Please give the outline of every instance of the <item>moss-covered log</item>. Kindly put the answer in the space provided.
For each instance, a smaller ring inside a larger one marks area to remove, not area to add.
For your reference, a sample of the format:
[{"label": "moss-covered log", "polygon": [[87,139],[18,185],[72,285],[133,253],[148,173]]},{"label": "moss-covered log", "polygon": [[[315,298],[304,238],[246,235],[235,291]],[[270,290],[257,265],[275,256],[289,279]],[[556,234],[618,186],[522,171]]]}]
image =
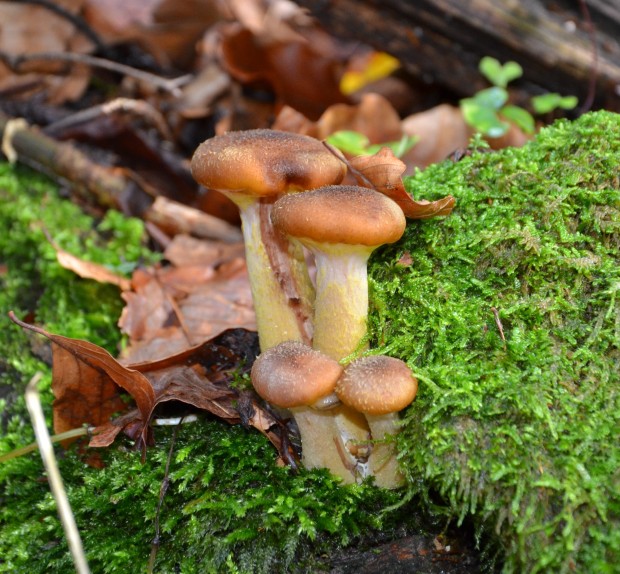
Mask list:
[{"label": "moss-covered log", "polygon": [[505,572],[615,572],[620,558],[620,115],[602,111],[544,129],[535,141],[521,149],[508,149],[433,166],[407,182],[414,197],[456,196],[458,206],[446,220],[409,224],[404,240],[377,256],[371,269],[374,343],[382,352],[406,359],[420,377],[419,397],[409,411],[399,445],[401,460],[415,491],[439,491],[459,516],[474,514],[480,525],[497,533],[506,553]]}]

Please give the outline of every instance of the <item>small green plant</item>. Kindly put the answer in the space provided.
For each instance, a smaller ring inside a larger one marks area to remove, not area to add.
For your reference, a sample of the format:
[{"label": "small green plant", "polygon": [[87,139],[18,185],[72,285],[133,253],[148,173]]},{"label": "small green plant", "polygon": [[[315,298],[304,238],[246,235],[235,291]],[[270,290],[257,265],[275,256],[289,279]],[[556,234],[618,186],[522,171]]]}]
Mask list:
[{"label": "small green plant", "polygon": [[[472,97],[461,100],[460,105],[465,121],[481,133],[491,138],[500,137],[506,133],[512,122],[526,133],[531,134],[535,132],[535,122],[532,114],[522,107],[507,103],[509,99],[507,88],[508,83],[522,76],[524,70],[517,62],[509,61],[503,64],[491,57],[483,57],[479,64],[479,70],[492,85],[492,87],[479,91]],[[537,114],[546,114],[558,108],[568,110],[574,108],[578,103],[576,96],[562,96],[556,93],[548,93],[538,96],[534,96],[531,100],[532,109]]]},{"label": "small green plant", "polygon": [[370,144],[368,137],[361,133],[351,130],[343,130],[332,133],[327,139],[327,142],[333,146],[346,153],[353,155],[373,155],[379,151],[382,147],[389,147],[393,152],[396,157],[401,157],[413,147],[417,142],[419,138],[416,136],[403,135],[401,140],[376,144]]}]

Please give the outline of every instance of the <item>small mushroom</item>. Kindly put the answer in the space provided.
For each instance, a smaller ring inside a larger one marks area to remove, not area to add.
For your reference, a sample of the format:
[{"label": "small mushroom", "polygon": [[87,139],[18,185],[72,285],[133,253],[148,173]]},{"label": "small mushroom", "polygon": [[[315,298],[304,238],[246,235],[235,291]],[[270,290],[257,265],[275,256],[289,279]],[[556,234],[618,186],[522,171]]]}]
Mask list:
[{"label": "small mushroom", "polygon": [[313,347],[337,360],[341,360],[357,350],[367,331],[368,297],[367,262],[372,252],[381,245],[397,241],[402,236],[406,224],[403,212],[396,203],[382,194],[370,189],[356,186],[342,186],[332,185],[299,194],[283,196],[274,204],[271,216],[274,226],[291,237],[297,239],[314,254],[317,268]]},{"label": "small mushroom", "polygon": [[254,362],[251,372],[252,383],[257,393],[268,402],[279,407],[289,409],[299,429],[302,447],[302,462],[306,468],[327,468],[334,474],[341,477],[345,483],[355,482],[355,469],[350,466],[339,451],[337,430],[334,424],[334,418],[330,410],[320,410],[322,400],[333,394],[336,383],[342,373],[343,369],[338,362],[298,341],[287,341],[265,351]]},{"label": "small mushroom", "polygon": [[269,216],[272,204],[279,195],[339,183],[346,172],[345,165],[330,152],[317,140],[311,137],[272,130],[260,129],[226,133],[207,140],[198,147],[191,161],[192,173],[197,182],[210,189],[220,191],[236,203],[240,210],[250,284],[256,313],[261,349],[265,350],[285,340],[299,340],[310,343],[312,336],[312,303],[314,295],[301,247],[290,243],[287,238],[272,230]]},{"label": "small mushroom", "polygon": [[394,488],[400,486],[404,479],[399,470],[393,443],[385,442],[387,437],[396,435],[399,431],[399,412],[413,401],[417,392],[418,384],[407,364],[398,359],[385,356],[366,356],[353,361],[346,367],[336,386],[336,394],[344,404],[364,414],[369,424],[373,445],[368,462],[370,474],[375,476],[375,481],[378,486],[385,488]]}]

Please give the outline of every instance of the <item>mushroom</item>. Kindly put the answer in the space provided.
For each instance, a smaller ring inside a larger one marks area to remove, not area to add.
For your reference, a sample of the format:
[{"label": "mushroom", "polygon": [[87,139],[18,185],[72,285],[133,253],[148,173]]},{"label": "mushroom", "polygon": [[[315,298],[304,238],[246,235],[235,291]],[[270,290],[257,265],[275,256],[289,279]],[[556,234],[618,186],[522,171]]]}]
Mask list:
[{"label": "mushroom", "polygon": [[[298,341],[286,341],[261,353],[254,363],[251,372],[252,383],[257,393],[268,402],[279,407],[289,409],[299,429],[302,447],[302,462],[306,468],[327,468],[334,474],[342,478],[345,483],[355,482],[355,470],[337,446],[339,439],[331,410],[319,410],[329,405],[336,383],[343,371],[341,365],[336,361]],[[321,404],[327,399],[328,405]]]},{"label": "mushroom", "polygon": [[359,348],[367,330],[368,297],[367,262],[372,252],[381,245],[397,241],[402,236],[406,224],[403,212],[396,203],[384,195],[368,188],[332,185],[299,194],[284,196],[277,200],[272,209],[271,220],[277,229],[298,240],[314,254],[317,268],[313,347],[337,360],[347,357]]},{"label": "mushroom", "polygon": [[386,442],[386,437],[397,435],[400,429],[398,412],[410,404],[416,396],[418,384],[409,367],[399,359],[380,355],[363,357],[352,361],[345,369],[336,386],[336,394],[344,404],[364,414],[369,424],[373,445],[368,461],[370,475],[374,475],[377,486],[385,488],[394,488],[401,485],[404,479],[398,468],[393,442]]},{"label": "mushroom", "polygon": [[222,192],[239,206],[245,244],[247,265],[256,314],[261,349],[265,350],[285,340],[299,340],[310,343],[312,336],[312,303],[314,295],[301,247],[290,243],[281,233],[274,233],[270,225],[269,214],[273,202],[280,194],[339,183],[345,175],[346,166],[317,140],[311,137],[272,130],[259,129],[226,133],[207,140],[198,147],[192,159],[191,165],[193,177],[205,187]]}]

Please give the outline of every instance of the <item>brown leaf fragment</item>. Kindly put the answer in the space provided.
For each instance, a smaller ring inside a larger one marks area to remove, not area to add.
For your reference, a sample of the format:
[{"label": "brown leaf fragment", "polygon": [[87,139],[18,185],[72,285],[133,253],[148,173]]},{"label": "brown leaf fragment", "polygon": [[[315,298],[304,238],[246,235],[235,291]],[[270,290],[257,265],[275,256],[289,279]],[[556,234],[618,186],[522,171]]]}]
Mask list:
[{"label": "brown leaf fragment", "polygon": [[199,375],[194,369],[183,366],[179,366],[149,373],[148,377],[157,393],[156,404],[174,400],[189,404],[201,410],[209,412],[218,417],[231,423],[239,423],[239,416],[233,402],[236,398],[236,393],[223,385],[217,386],[204,376]]},{"label": "brown leaf fragment", "polygon": [[[120,432],[124,432],[129,436],[136,436],[135,428],[139,429],[144,427],[139,411],[136,408],[126,413],[102,424],[98,426],[92,431],[92,435],[89,443],[89,447],[106,447],[112,444]],[[152,444],[150,433],[146,444]]]},{"label": "brown leaf fragment", "polygon": [[368,156],[358,156],[349,161],[350,170],[356,179],[359,185],[377,190],[389,197],[401,207],[406,217],[413,219],[426,219],[438,216],[445,216],[450,214],[455,204],[455,199],[450,195],[435,201],[413,199],[407,192],[402,181],[402,175],[406,169],[406,164],[396,157],[390,148],[385,147],[375,154]]},{"label": "brown leaf fragment", "polygon": [[108,283],[116,285],[124,291],[129,290],[131,286],[131,281],[114,273],[105,267],[95,263],[83,260],[69,253],[52,243],[55,250],[58,262],[63,267],[74,272],[79,276],[85,279],[92,279],[101,283]]}]

